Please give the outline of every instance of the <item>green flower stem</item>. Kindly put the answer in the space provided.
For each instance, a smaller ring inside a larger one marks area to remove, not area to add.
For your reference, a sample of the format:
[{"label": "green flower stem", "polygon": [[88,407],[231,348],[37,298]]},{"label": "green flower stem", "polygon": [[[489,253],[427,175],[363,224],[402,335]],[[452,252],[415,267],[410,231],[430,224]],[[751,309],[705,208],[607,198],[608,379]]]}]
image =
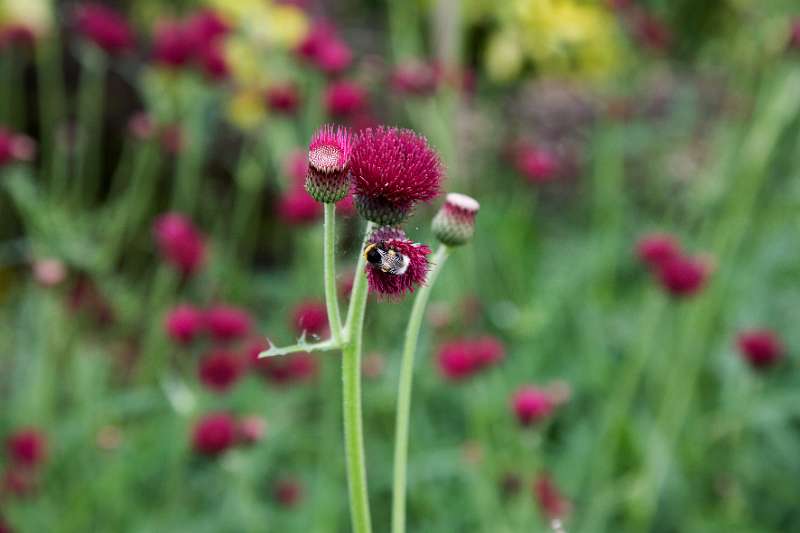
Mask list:
[{"label": "green flower stem", "polygon": [[[371,522],[367,486],[361,402],[361,360],[363,325],[367,300],[367,288],[363,255],[359,249],[359,260],[355,275],[348,315],[348,324],[342,351],[343,416],[345,443],[346,465],[347,470],[352,528],[353,533],[371,533]],[[366,227],[365,240],[372,231],[373,225],[370,221]]]},{"label": "green flower stem", "polygon": [[337,344],[341,344],[342,330],[342,326],[339,306],[337,297],[335,265],[335,204],[331,203],[324,203],[324,274],[325,296],[329,325],[333,342]]},{"label": "green flower stem", "polygon": [[406,487],[410,411],[414,366],[414,358],[417,346],[419,334],[427,303],[433,286],[449,254],[449,248],[443,244],[436,252],[431,261],[433,265],[426,283],[419,290],[414,301],[406,331],[402,357],[398,391],[394,456],[393,495],[392,510],[392,533],[403,533],[405,529]]},{"label": "green flower stem", "polygon": [[103,119],[102,111],[105,99],[105,78],[107,67],[107,59],[103,52],[93,46],[87,45],[81,49],[81,57],[82,69],[79,85],[78,100],[78,117],[79,121],[78,140],[78,153],[76,165],[76,186],[74,191],[76,203],[80,204],[85,200],[88,204],[93,200],[98,188],[103,139],[102,131]]}]

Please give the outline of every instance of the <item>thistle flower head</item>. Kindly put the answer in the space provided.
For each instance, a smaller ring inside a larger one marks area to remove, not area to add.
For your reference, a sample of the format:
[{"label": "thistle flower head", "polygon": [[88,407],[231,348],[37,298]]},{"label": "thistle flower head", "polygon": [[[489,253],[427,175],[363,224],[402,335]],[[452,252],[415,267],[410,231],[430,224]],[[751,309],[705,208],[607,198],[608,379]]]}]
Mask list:
[{"label": "thistle flower head", "polygon": [[194,427],[193,438],[193,447],[196,452],[203,455],[212,456],[216,456],[222,453],[234,445],[236,441],[236,420],[230,414],[222,412],[208,414],[198,421]]},{"label": "thistle flower head", "polygon": [[429,145],[426,139],[409,130],[385,127],[364,129],[359,135],[354,148],[350,166],[356,207],[362,216],[381,225],[395,225],[404,221],[411,213],[417,202],[431,200],[438,194],[443,171],[439,156]]},{"label": "thistle flower head", "polygon": [[6,444],[9,459],[14,463],[28,467],[35,467],[44,461],[46,457],[46,440],[44,434],[36,428],[23,428],[15,432],[8,437]]},{"label": "thistle flower head", "polygon": [[548,473],[544,472],[537,475],[533,488],[534,494],[540,509],[541,513],[551,520],[563,519],[570,512],[571,504],[562,494]]},{"label": "thistle flower head", "polygon": [[324,303],[316,301],[305,301],[298,304],[292,311],[292,324],[296,334],[300,335],[304,332],[310,335],[315,335],[322,336],[328,329],[328,322],[327,311]]},{"label": "thistle flower head", "polygon": [[205,256],[205,245],[204,236],[199,232],[188,218],[178,213],[167,213],[156,220],[154,230],[157,243],[164,258],[182,273],[187,276],[196,272],[204,262]]},{"label": "thistle flower head", "polygon": [[671,295],[678,298],[692,296],[701,290],[706,284],[711,268],[707,261],[700,258],[678,256],[663,262],[657,269],[658,278],[663,288]]},{"label": "thistle flower head", "polygon": [[343,118],[352,116],[364,111],[367,106],[367,92],[362,86],[354,82],[346,80],[339,80],[330,84],[327,88],[324,95],[324,100],[327,113],[331,116]]},{"label": "thistle flower head", "polygon": [[766,369],[773,366],[781,360],[785,355],[785,349],[779,338],[773,331],[767,330],[749,330],[739,333],[737,340],[737,345],[742,356],[754,369],[761,370]]},{"label": "thistle flower head", "polygon": [[454,381],[459,381],[471,377],[480,371],[500,362],[503,358],[505,350],[502,344],[498,339],[488,336],[475,339],[463,339],[451,341],[441,345],[437,359],[440,372],[444,378]]},{"label": "thistle flower head", "polygon": [[326,125],[319,129],[314,135],[309,146],[308,161],[308,171],[305,182],[305,189],[315,200],[326,203],[334,203],[344,198],[349,191],[350,183],[348,170],[352,149],[352,142],[350,134],[345,128]]},{"label": "thistle flower head", "polygon": [[514,395],[512,399],[512,406],[515,414],[520,424],[524,426],[530,426],[542,420],[551,414],[555,406],[555,404],[549,392],[541,388],[530,386],[526,386],[519,389]]},{"label": "thistle flower head", "polygon": [[236,307],[225,305],[217,305],[207,310],[205,317],[205,325],[214,339],[223,342],[239,339],[245,336],[249,333],[252,324],[252,320],[248,312],[242,309]]},{"label": "thistle flower head", "polygon": [[430,248],[423,244],[415,243],[407,238],[402,230],[389,227],[378,228],[371,236],[365,251],[367,261],[365,267],[370,292],[376,293],[380,296],[387,296],[391,298],[400,298],[407,292],[413,292],[415,287],[425,282],[429,268],[428,256],[431,252]]},{"label": "thistle flower head", "polygon": [[203,329],[204,325],[204,316],[201,310],[187,304],[183,304],[176,307],[169,312],[165,318],[164,325],[168,335],[172,340],[180,344],[187,344],[193,341]]},{"label": "thistle flower head", "polygon": [[126,20],[117,12],[103,5],[96,3],[85,3],[78,6],[75,12],[75,17],[78,31],[88,40],[109,54],[114,55],[122,53],[133,47],[134,43],[133,33]]},{"label": "thistle flower head", "polygon": [[211,391],[222,393],[228,391],[238,380],[241,376],[243,368],[241,361],[237,355],[224,349],[216,349],[202,360],[198,368],[198,376],[202,384]]},{"label": "thistle flower head", "polygon": [[652,268],[658,268],[665,263],[679,257],[682,253],[681,247],[678,241],[674,236],[664,233],[652,233],[644,236],[637,242],[636,249],[636,253],[640,260]]},{"label": "thistle flower head", "polygon": [[439,241],[448,246],[458,246],[469,242],[474,234],[476,216],[480,207],[478,202],[471,197],[457,193],[449,193],[444,204],[432,221],[433,232]]}]

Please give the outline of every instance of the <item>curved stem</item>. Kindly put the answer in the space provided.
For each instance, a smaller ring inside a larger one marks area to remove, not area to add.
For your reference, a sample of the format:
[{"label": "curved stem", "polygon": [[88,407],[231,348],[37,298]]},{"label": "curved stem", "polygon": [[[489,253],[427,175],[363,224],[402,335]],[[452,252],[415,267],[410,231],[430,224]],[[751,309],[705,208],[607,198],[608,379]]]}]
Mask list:
[{"label": "curved stem", "polygon": [[353,285],[351,291],[351,297],[346,318],[346,323],[344,327],[344,342],[350,341],[351,335],[351,330],[354,318],[354,314],[355,310],[353,305],[355,300],[354,296],[357,292],[366,290],[366,276],[363,274],[366,261],[363,250],[370,235],[375,226],[373,222],[368,222],[365,231],[365,235],[360,248],[354,275]]},{"label": "curved stem", "polygon": [[[345,335],[345,343],[342,348],[343,421],[344,427],[346,463],[348,479],[351,519],[353,533],[371,533],[371,522],[367,486],[361,402],[361,360],[363,325],[367,299],[367,287],[362,254],[359,249],[359,260],[355,275],[348,314],[348,323]],[[371,233],[373,225],[368,222],[365,239]]]},{"label": "curved stem", "polygon": [[420,329],[431,290],[447,258],[449,251],[448,246],[442,245],[437,251],[432,259],[433,266],[429,274],[426,284],[419,289],[411,311],[406,331],[401,364],[397,404],[394,461],[392,514],[392,533],[405,533],[406,481],[411,397],[413,380],[414,359]]},{"label": "curved stem", "polygon": [[342,326],[336,288],[335,259],[335,204],[331,203],[324,203],[324,274],[325,296],[329,326],[334,343],[341,344]]}]

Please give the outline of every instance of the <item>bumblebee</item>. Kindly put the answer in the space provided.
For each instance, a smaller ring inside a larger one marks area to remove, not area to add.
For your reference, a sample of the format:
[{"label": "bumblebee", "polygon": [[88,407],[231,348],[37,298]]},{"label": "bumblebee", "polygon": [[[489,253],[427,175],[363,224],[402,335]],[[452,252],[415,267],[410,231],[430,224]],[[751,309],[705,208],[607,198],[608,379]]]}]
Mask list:
[{"label": "bumblebee", "polygon": [[387,247],[385,241],[381,241],[377,243],[371,243],[365,248],[364,253],[366,259],[369,263],[383,272],[394,275],[403,275],[407,270],[410,263],[409,257]]}]

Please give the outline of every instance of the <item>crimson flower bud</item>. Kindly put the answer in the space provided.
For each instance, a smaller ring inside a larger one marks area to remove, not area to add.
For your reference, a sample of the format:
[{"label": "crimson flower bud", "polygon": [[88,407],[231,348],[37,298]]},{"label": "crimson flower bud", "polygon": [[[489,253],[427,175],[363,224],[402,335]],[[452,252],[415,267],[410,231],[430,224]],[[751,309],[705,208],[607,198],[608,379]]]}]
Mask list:
[{"label": "crimson flower bud", "polygon": [[555,405],[548,391],[532,386],[526,386],[521,388],[513,395],[512,402],[512,406],[515,413],[520,424],[524,426],[530,426],[548,417],[553,412]]},{"label": "crimson flower bud", "polygon": [[25,428],[16,431],[8,437],[6,443],[8,455],[11,462],[27,467],[35,467],[42,463],[46,457],[46,440],[44,434],[36,428]]},{"label": "crimson flower bud", "polygon": [[209,390],[220,393],[227,392],[238,380],[241,376],[243,367],[239,358],[234,354],[223,349],[217,349],[201,361],[198,369],[198,373],[200,380]]},{"label": "crimson flower bud", "polygon": [[457,193],[448,193],[444,204],[432,221],[433,233],[439,241],[448,246],[459,246],[468,242],[473,238],[475,227],[475,218],[480,206],[476,200],[466,195]]},{"label": "crimson flower bud", "polygon": [[305,182],[305,189],[316,201],[327,203],[334,203],[344,198],[347,194],[350,188],[349,164],[352,150],[352,141],[348,130],[340,127],[323,126],[314,135],[309,146],[308,161],[308,171]]},{"label": "crimson flower bud", "polygon": [[766,369],[773,366],[781,360],[785,355],[785,349],[780,340],[774,332],[769,330],[750,330],[739,333],[737,340],[737,344],[742,356],[754,369],[761,370]]},{"label": "crimson flower bud", "polygon": [[224,452],[235,444],[236,440],[236,421],[230,414],[222,412],[217,412],[206,415],[196,423],[193,433],[193,447],[196,453],[208,456],[217,456]]},{"label": "crimson flower bud", "polygon": [[167,333],[172,340],[180,344],[187,344],[193,341],[202,330],[204,326],[204,315],[200,310],[190,305],[183,304],[176,307],[169,312],[166,317],[164,323]]}]

